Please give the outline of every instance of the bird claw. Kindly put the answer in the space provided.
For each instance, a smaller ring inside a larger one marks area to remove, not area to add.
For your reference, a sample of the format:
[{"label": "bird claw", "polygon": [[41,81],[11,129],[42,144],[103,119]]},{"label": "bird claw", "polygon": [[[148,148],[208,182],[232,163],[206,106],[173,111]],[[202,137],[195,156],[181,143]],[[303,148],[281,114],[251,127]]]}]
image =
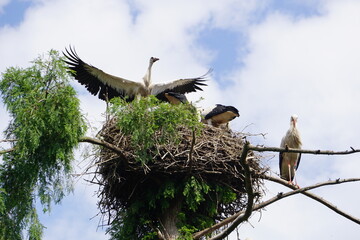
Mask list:
[{"label": "bird claw", "polygon": [[300,186],[296,183],[295,183],[292,181],[288,181],[288,184],[293,186],[298,189],[300,189]]}]

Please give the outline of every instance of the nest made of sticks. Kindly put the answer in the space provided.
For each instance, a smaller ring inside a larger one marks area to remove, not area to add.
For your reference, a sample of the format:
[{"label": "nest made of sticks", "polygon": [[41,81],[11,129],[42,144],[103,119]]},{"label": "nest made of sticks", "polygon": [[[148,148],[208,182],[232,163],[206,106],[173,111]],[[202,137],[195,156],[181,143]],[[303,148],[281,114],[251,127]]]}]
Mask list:
[{"label": "nest made of sticks", "polygon": [[[225,218],[246,207],[247,197],[245,189],[243,169],[239,161],[245,140],[245,134],[206,125],[201,129],[200,134],[196,134],[192,131],[183,127],[178,129],[180,138],[180,142],[176,144],[170,142],[165,144],[159,144],[146,151],[153,160],[143,163],[136,160],[136,153],[131,143],[131,137],[122,133],[116,123],[116,118],[112,118],[105,123],[99,135],[103,140],[116,146],[122,150],[122,156],[106,148],[102,148],[96,163],[97,168],[94,180],[100,186],[98,194],[100,198],[99,207],[101,212],[109,222],[136,200],[146,188],[156,185],[161,185],[167,178],[176,179],[182,181],[190,176],[194,176],[198,179],[217,183],[230,188],[236,193],[237,199],[232,203],[218,207],[218,220]],[[248,156],[248,163],[253,173],[263,173],[267,170],[260,163],[260,156],[250,152]],[[254,192],[258,193],[256,198],[258,202],[263,191],[263,181],[253,176],[252,181]],[[155,137],[161,133],[156,133]]]}]

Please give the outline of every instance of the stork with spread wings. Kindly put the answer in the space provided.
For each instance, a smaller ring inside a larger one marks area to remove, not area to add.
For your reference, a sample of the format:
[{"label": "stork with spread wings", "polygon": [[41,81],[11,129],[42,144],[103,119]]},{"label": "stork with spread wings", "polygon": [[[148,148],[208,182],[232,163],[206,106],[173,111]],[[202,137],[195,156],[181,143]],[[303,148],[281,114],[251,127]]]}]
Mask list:
[{"label": "stork with spread wings", "polygon": [[165,93],[170,92],[182,94],[191,92],[195,92],[198,90],[202,91],[201,86],[208,86],[204,83],[206,78],[211,71],[210,69],[206,74],[199,77],[181,79],[166,83],[152,84],[151,79],[151,70],[154,63],[160,59],[151,56],[148,68],[142,82],[131,81],[124,78],[111,75],[91,65],[84,62],[78,55],[74,49],[70,47],[70,49],[65,49],[64,56],[68,59],[64,62],[68,63],[68,68],[72,70],[71,73],[79,83],[85,86],[90,93],[99,97],[99,99],[105,100],[109,100],[115,97],[120,97],[129,102],[134,100],[138,96],[145,97],[149,95],[154,95],[160,99],[162,99]]}]

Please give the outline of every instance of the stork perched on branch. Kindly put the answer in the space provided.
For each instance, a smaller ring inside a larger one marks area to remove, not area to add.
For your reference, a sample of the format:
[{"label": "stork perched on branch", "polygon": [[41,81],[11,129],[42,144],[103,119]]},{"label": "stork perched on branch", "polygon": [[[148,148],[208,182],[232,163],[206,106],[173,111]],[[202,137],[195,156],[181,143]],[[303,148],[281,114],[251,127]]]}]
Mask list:
[{"label": "stork perched on branch", "polygon": [[[280,152],[279,157],[279,161],[280,173],[280,177],[292,183],[294,179],[296,171],[299,166],[301,155],[301,153]],[[286,133],[286,135],[282,138],[280,148],[288,148],[301,149],[302,145],[300,134],[297,128],[297,124],[298,116],[293,114],[290,119],[290,127]]]},{"label": "stork perched on branch", "polygon": [[208,86],[204,82],[207,76],[210,72],[210,70],[205,74],[199,77],[191,78],[181,79],[166,83],[156,84],[152,84],[151,79],[151,73],[152,65],[160,59],[153,57],[150,58],[149,65],[142,83],[132,81],[119,77],[108,74],[97,68],[86,63],[80,59],[75,50],[70,47],[70,49],[65,49],[64,56],[68,59],[64,62],[68,64],[72,74],[78,82],[85,86],[90,93],[94,95],[98,95],[99,99],[105,100],[109,100],[114,97],[120,97],[124,99],[128,102],[134,100],[136,96],[141,96],[145,97],[149,95],[155,95],[160,100],[165,93],[171,92],[183,94],[200,90],[202,91],[201,86]]}]

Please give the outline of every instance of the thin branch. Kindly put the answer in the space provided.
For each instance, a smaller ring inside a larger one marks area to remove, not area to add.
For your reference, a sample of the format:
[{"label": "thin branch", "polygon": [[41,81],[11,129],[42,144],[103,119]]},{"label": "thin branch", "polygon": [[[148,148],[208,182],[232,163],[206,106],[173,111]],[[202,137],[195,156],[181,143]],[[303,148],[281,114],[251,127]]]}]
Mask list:
[{"label": "thin branch", "polygon": [[[210,239],[210,240],[214,240],[223,239],[229,235],[237,226],[248,219],[253,211],[254,195],[252,184],[251,173],[249,165],[247,163],[247,157],[249,150],[250,143],[246,142],[243,148],[242,153],[240,158],[240,162],[243,167],[244,171],[245,181],[245,188],[247,193],[248,199],[247,205],[243,215],[239,216],[233,221],[231,225],[222,232],[211,238]],[[211,227],[207,229],[199,232],[193,235],[193,239],[198,239],[203,236],[215,230],[215,229]]]},{"label": "thin branch", "polygon": [[[107,148],[111,150],[120,155],[121,158],[126,159],[126,158],[121,149],[114,145],[104,141],[97,139],[89,137],[83,137],[79,139],[79,142],[86,142],[102,146]],[[12,148],[8,149],[2,150],[1,149],[0,154],[3,154],[14,151],[15,149],[16,148]],[[6,140],[0,140],[0,142],[13,142],[18,141],[15,139],[10,139]]]},{"label": "thin branch", "polygon": [[[280,193],[276,196],[268,200],[258,204],[253,207],[253,211],[259,210],[281,199],[300,193],[305,195],[321,203],[337,213],[342,216],[360,225],[360,219],[354,217],[340,210],[335,206],[329,202],[316,195],[312,193],[306,192],[307,191],[324,186],[329,185],[333,185],[351,182],[360,181],[360,178],[340,179],[320,183],[299,189],[283,180],[282,179],[269,176],[257,176],[270,181],[276,182],[281,184],[294,190],[286,193]],[[227,218],[222,221],[215,224],[209,228],[203,230],[199,232],[194,234],[195,237],[201,234],[201,236],[205,235],[230,223],[234,221],[246,211],[243,210]]]},{"label": "thin branch", "polygon": [[[8,149],[0,150],[0,155],[11,152],[15,150],[15,148],[10,148]],[[1,141],[0,139],[0,143],[7,142],[15,142],[18,140],[14,139],[2,139]]]},{"label": "thin branch", "polygon": [[192,163],[193,159],[192,156],[195,143],[196,139],[196,137],[195,130],[192,130],[192,137],[190,149],[188,157],[188,162],[190,166],[190,172],[192,168]]},{"label": "thin branch", "polygon": [[79,139],[79,142],[86,142],[102,146],[111,150],[120,155],[120,157],[124,159],[125,160],[126,158],[121,149],[114,145],[109,143],[102,140],[96,139],[89,137],[83,137]]},{"label": "thin branch", "polygon": [[0,140],[0,143],[5,142],[14,142],[18,140],[16,139],[2,139],[4,140]]},{"label": "thin branch", "polygon": [[[121,149],[114,145],[109,143],[102,140],[97,139],[89,137],[83,137],[79,139],[79,142],[86,142],[105,147],[111,150],[120,155],[121,158],[126,159],[126,158]],[[3,154],[14,151],[15,149],[16,148],[12,148],[8,149],[2,150],[0,152],[0,155]],[[11,142],[18,141],[15,139],[11,139],[7,140],[0,140],[0,142]]]},{"label": "thin branch", "polygon": [[261,152],[269,151],[270,152],[288,152],[301,153],[308,154],[327,155],[344,155],[356,153],[360,152],[360,149],[355,149],[351,147],[350,148],[351,150],[340,151],[320,150],[311,150],[299,149],[287,148],[269,147],[265,147],[250,145],[249,148],[249,150]]},{"label": "thin branch", "polygon": [[[356,218],[345,212],[339,209],[334,205],[326,200],[312,193],[308,192],[299,192],[316,201],[317,201],[322,204],[329,208],[338,214],[358,224],[360,224],[360,219]],[[360,178],[350,178],[348,179],[338,179],[333,181],[329,181],[313,185],[318,187],[328,185],[332,185],[350,182],[360,181]],[[278,183],[295,190],[297,188],[286,181],[279,178],[274,177],[265,175],[266,176],[261,176],[261,178],[274,182]],[[306,191],[310,190],[311,189],[307,189]],[[300,190],[302,189],[297,189]]]},{"label": "thin branch", "polygon": [[8,149],[2,150],[0,151],[0,155],[11,152],[15,150],[15,148],[10,148]]}]

